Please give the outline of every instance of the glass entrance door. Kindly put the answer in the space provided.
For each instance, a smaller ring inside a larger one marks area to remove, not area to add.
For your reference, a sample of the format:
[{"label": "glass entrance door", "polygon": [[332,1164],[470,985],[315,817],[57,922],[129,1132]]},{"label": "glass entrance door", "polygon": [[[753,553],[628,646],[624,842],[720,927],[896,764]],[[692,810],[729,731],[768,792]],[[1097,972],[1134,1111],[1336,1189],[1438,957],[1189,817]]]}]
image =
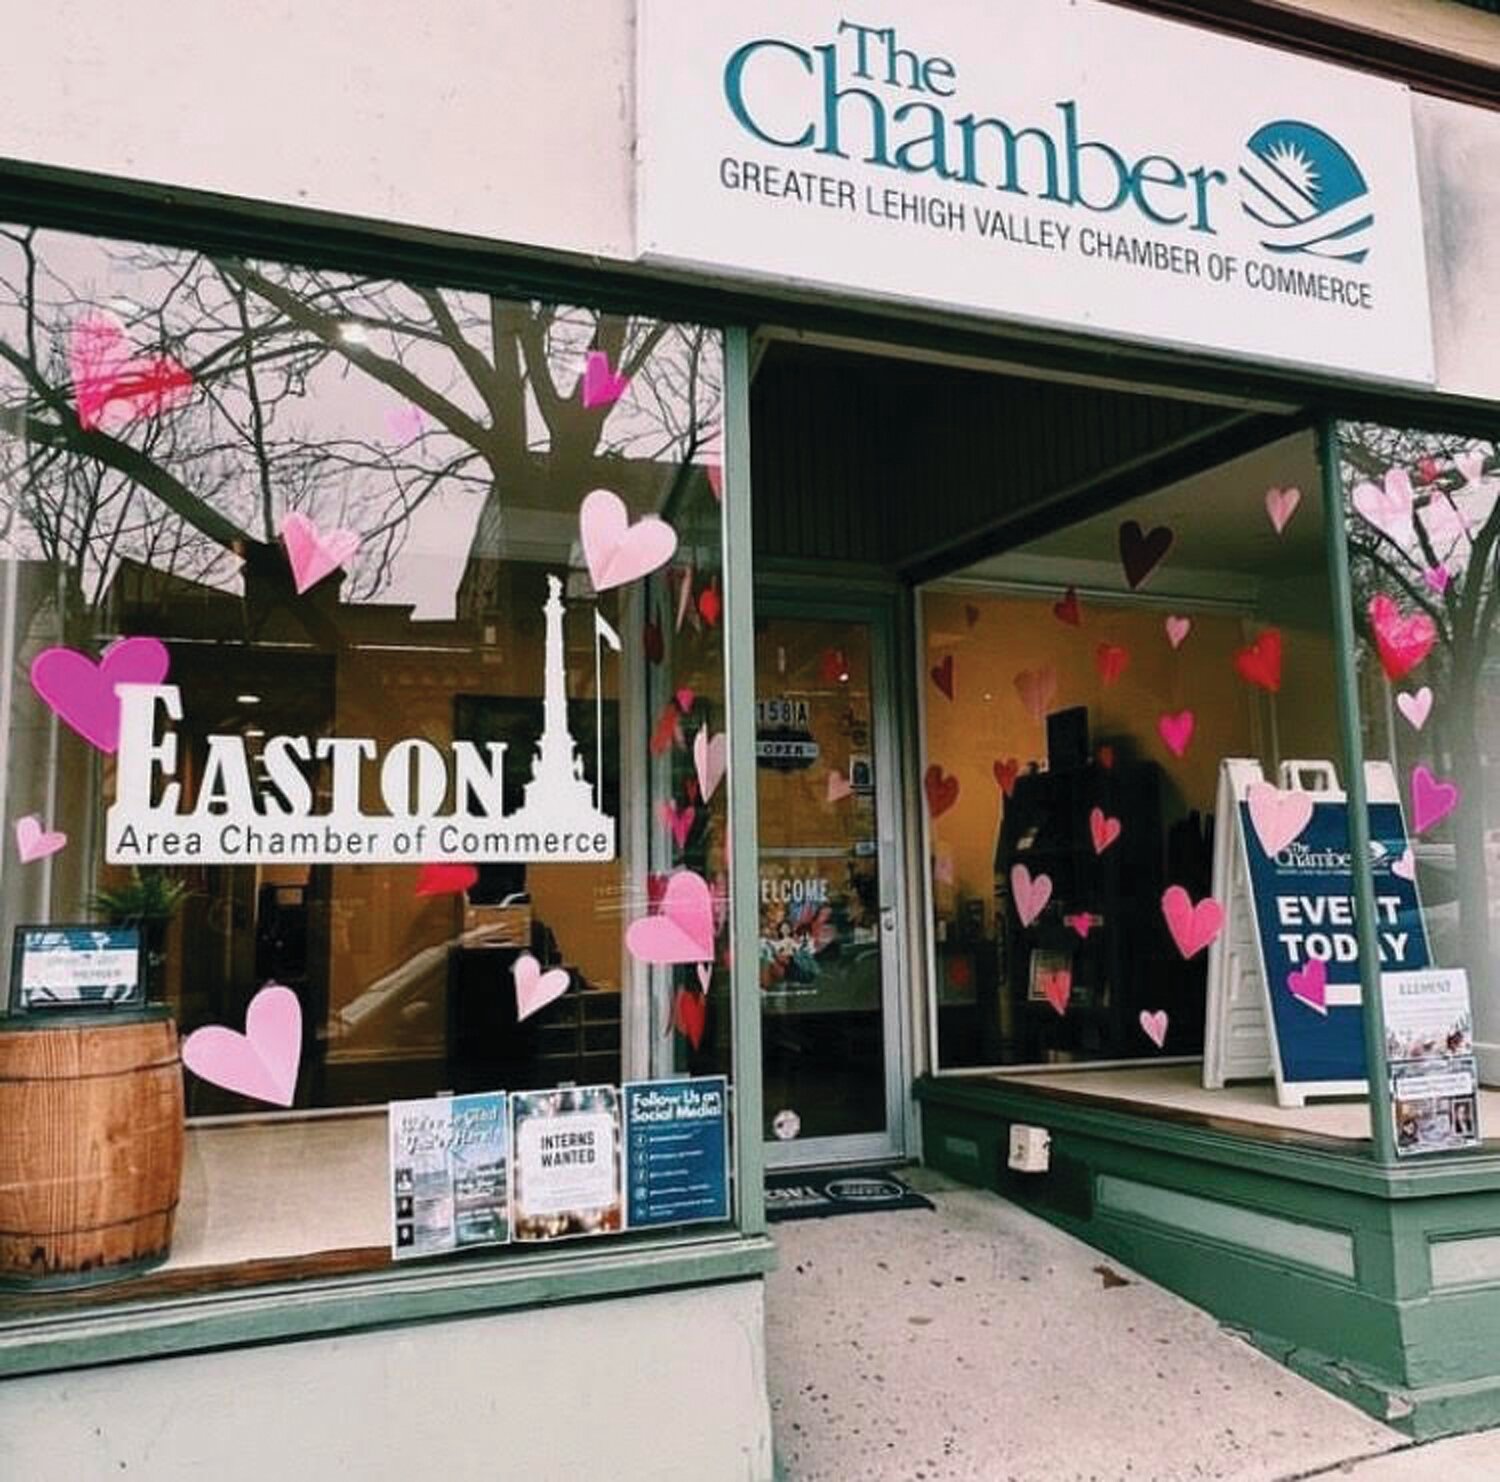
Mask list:
[{"label": "glass entrance door", "polygon": [[895,797],[885,657],[885,629],[880,612],[815,611],[761,602],[756,636],[760,945],[765,1127],[770,1164],[891,1157],[901,1152],[903,1089],[897,1031],[900,911],[893,860]]}]

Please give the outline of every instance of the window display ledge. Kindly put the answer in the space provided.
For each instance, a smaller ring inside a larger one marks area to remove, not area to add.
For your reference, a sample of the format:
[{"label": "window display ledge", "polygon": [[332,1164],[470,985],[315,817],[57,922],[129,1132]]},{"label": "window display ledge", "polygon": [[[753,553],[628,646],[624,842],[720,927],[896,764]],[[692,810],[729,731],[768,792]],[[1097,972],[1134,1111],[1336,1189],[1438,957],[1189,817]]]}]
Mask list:
[{"label": "window display ledge", "polygon": [[759,1277],[775,1268],[775,1245],[766,1235],[734,1235],[585,1253],[576,1248],[525,1259],[512,1256],[491,1261],[385,1271],[375,1275],[318,1282],[304,1280],[234,1292],[211,1293],[0,1323],[0,1376],[35,1373],[447,1318]]}]

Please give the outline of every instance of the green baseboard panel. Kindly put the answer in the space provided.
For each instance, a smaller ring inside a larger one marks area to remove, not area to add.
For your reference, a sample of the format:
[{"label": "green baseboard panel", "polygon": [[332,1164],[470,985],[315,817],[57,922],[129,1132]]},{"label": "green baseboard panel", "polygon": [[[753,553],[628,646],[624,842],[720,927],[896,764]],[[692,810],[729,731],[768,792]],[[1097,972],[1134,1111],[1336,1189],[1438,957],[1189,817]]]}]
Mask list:
[{"label": "green baseboard panel", "polygon": [[[1028,1090],[1024,1079],[927,1078],[918,1082],[924,1161],[956,1179],[996,1191],[1200,1306],[1299,1373],[1419,1440],[1500,1423],[1500,1161],[1488,1156],[1395,1170],[1379,1168],[1356,1146],[1264,1140]],[[1052,1137],[1047,1172],[1026,1175],[1007,1168],[1011,1124],[1048,1127]]]}]

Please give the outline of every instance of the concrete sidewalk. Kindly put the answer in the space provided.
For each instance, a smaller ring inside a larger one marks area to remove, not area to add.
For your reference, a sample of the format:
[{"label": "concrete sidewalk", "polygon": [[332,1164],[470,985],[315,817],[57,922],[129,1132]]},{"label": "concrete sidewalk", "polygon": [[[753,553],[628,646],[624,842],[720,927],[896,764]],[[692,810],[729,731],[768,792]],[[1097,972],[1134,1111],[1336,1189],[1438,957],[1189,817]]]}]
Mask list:
[{"label": "concrete sidewalk", "polygon": [[1500,1477],[1500,1435],[1471,1437],[1382,1456],[1407,1445],[1404,1437],[1285,1370],[1189,1304],[999,1198],[915,1168],[902,1174],[936,1201],[937,1212],[906,1211],[774,1224],[782,1261],[768,1288],[769,1379],[778,1458],[789,1482],[936,1482],[942,1478],[989,1482],[1160,1482],[1212,1478],[1267,1482],[1325,1474],[1377,1482],[1486,1482]]}]

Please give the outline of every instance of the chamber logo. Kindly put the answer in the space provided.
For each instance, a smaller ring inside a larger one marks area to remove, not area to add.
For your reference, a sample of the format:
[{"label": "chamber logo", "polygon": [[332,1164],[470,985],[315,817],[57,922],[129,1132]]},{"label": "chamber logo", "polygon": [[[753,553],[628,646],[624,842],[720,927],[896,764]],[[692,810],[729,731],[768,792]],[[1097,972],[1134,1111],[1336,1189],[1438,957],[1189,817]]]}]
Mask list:
[{"label": "chamber logo", "polygon": [[1283,120],[1262,125],[1248,140],[1239,172],[1242,208],[1261,229],[1260,245],[1268,252],[1287,255],[1303,254],[1351,263],[1364,263],[1369,251],[1369,235],[1375,218],[1369,208],[1369,189],[1362,172],[1342,145],[1327,133],[1303,121]]}]

